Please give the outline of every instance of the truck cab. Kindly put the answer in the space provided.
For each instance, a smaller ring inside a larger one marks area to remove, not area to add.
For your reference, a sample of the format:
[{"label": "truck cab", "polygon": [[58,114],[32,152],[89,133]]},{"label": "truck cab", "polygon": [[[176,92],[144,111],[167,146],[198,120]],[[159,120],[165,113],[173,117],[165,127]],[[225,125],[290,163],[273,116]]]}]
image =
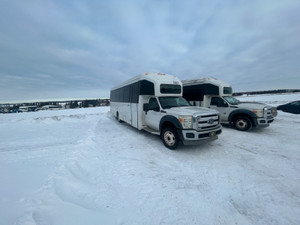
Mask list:
[{"label": "truck cab", "polygon": [[217,139],[218,135],[221,134],[221,129],[219,113],[218,111],[201,107],[195,107],[190,105],[184,98],[175,96],[173,97],[150,97],[149,102],[144,104],[145,118],[145,125],[144,130],[154,133],[159,134],[165,146],[172,149],[173,147],[177,146],[179,140],[186,145],[194,145],[199,144],[204,141],[211,141]]},{"label": "truck cab", "polygon": [[229,124],[238,130],[243,131],[247,131],[254,127],[266,127],[270,125],[274,120],[274,118],[277,114],[276,108],[262,103],[256,102],[242,102],[232,96],[232,89],[231,85],[225,83],[217,79],[211,78],[201,78],[203,79],[189,80],[183,81],[183,95],[191,104],[195,105],[202,106],[219,111],[222,124]]}]

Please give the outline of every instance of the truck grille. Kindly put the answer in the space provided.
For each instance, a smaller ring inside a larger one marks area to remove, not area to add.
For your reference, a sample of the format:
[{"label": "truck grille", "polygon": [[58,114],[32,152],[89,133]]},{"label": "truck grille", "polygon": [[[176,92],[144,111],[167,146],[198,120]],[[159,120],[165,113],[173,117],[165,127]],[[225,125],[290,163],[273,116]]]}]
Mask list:
[{"label": "truck grille", "polygon": [[273,119],[272,108],[269,108],[267,111],[267,118],[269,119]]},{"label": "truck grille", "polygon": [[267,113],[266,111],[267,123],[270,123],[274,121],[274,117],[278,114],[277,113],[276,109],[272,108],[268,108]]},{"label": "truck grille", "polygon": [[218,114],[215,114],[211,115],[199,116],[196,118],[197,130],[205,130],[212,129],[218,126],[219,124],[219,118]]}]

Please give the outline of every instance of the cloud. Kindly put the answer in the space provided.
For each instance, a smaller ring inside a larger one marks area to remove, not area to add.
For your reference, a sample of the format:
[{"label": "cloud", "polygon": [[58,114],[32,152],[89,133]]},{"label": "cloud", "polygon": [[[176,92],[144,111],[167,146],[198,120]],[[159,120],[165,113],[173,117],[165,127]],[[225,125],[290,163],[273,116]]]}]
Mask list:
[{"label": "cloud", "polygon": [[[25,97],[32,98],[39,93],[43,94],[47,91],[50,98],[53,91],[67,97],[83,97],[81,95],[88,97],[100,97],[96,93],[109,93],[110,88],[139,73],[150,71],[169,73],[176,75],[181,79],[213,76],[232,84],[235,90],[271,89],[284,87],[299,88],[300,80],[298,63],[300,43],[299,37],[300,33],[300,4],[297,0],[281,1],[197,1],[138,1],[134,0],[124,1],[35,1],[13,1],[0,2],[0,66],[1,98],[5,99]],[[3,84],[7,84],[6,89]]]}]

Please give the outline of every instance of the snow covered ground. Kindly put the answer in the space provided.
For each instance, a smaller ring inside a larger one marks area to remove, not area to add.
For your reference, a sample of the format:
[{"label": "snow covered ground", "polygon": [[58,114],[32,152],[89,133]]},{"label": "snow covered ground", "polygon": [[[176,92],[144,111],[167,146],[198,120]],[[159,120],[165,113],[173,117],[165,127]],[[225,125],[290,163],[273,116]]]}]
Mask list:
[{"label": "snow covered ground", "polygon": [[[216,141],[197,146],[181,146],[175,151],[171,151],[164,147],[159,137],[137,130],[123,123],[118,123],[109,113],[109,107],[34,112],[15,114],[0,114],[0,224],[36,225],[82,225],[117,224],[115,225],[167,224],[300,224],[300,141],[299,136],[300,116],[281,112],[270,127],[263,129],[255,129],[249,132],[240,132],[228,127],[223,127],[223,132]],[[267,102],[273,106],[300,99],[300,94],[242,97],[241,100]]]}]

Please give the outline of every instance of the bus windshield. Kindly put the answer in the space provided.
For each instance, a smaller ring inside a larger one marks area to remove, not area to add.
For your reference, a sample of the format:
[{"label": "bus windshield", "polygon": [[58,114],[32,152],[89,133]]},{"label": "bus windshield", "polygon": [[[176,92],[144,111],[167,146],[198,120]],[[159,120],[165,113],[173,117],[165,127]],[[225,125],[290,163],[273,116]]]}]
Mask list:
[{"label": "bus windshield", "polygon": [[175,107],[179,107],[190,106],[190,103],[185,100],[184,98],[180,97],[159,97],[159,100],[162,108],[165,109]]},{"label": "bus windshield", "polygon": [[237,105],[241,102],[239,100],[233,97],[229,96],[224,96],[225,100],[232,105]]}]

